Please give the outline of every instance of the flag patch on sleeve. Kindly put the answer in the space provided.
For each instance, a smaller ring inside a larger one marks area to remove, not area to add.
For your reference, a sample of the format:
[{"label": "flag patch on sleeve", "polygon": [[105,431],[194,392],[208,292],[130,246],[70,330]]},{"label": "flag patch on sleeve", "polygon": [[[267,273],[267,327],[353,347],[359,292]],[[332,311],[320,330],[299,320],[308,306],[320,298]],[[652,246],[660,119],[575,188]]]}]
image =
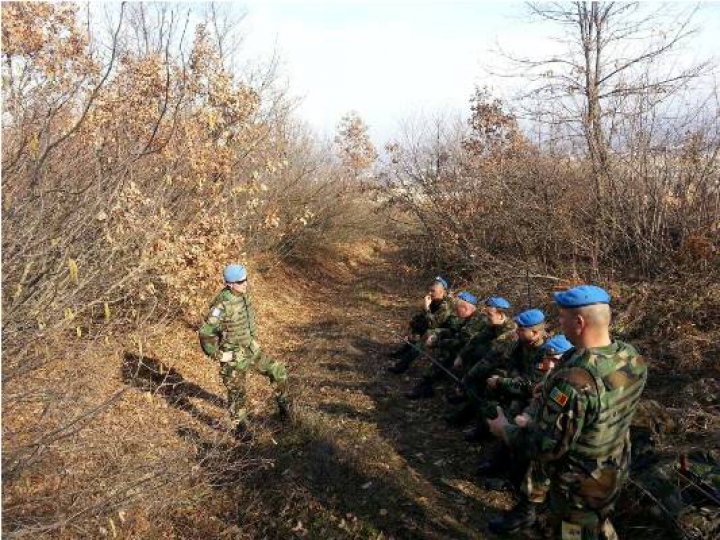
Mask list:
[{"label": "flag patch on sleeve", "polygon": [[551,399],[552,399],[562,407],[565,406],[569,399],[568,395],[564,393],[560,390],[558,388],[554,388],[550,395]]}]

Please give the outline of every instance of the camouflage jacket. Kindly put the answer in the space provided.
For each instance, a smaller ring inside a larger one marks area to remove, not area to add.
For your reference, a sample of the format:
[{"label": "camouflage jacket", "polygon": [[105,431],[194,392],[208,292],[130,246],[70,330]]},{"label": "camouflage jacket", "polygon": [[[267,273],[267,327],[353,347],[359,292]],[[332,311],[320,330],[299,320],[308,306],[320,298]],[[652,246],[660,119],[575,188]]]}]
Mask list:
[{"label": "camouflage jacket", "polygon": [[481,311],[477,310],[472,316],[462,319],[455,316],[457,320],[455,326],[451,330],[440,335],[437,347],[450,351],[458,351],[476,335],[484,330],[487,326],[487,321],[484,315]]},{"label": "camouflage jacket", "polygon": [[249,347],[255,342],[257,329],[257,318],[252,297],[249,293],[238,295],[234,294],[226,287],[217,296],[212,303],[207,316],[199,331],[200,345],[207,356],[215,356],[218,352],[238,350],[242,347]]},{"label": "camouflage jacket", "polygon": [[632,346],[618,341],[606,347],[571,350],[562,357],[560,364],[544,382],[535,419],[526,429],[510,424],[504,430],[505,439],[512,448],[529,459],[544,462],[552,480],[565,498],[582,508],[603,509],[614,499],[626,476],[630,451],[629,426],[647,379],[647,364]]},{"label": "camouflage jacket", "polygon": [[496,342],[501,342],[514,341],[516,337],[515,334],[516,324],[512,319],[508,317],[505,322],[499,325],[486,324],[477,334],[470,338],[459,353],[464,363],[472,365],[489,353]]},{"label": "camouflage jacket", "polygon": [[543,356],[543,352],[539,349],[544,343],[546,338],[544,336],[541,341],[534,345],[527,345],[517,341],[509,356],[507,363],[507,376],[500,379],[498,387],[502,391],[516,398],[525,399],[529,400],[532,395],[532,388],[543,379],[544,373],[538,370],[538,365]]},{"label": "camouflage jacket", "polygon": [[424,310],[413,318],[410,325],[412,334],[423,334],[429,330],[435,329],[440,327],[447,321],[449,317],[453,316],[453,300],[452,296],[448,294],[443,299],[436,301],[432,301],[428,310]]}]

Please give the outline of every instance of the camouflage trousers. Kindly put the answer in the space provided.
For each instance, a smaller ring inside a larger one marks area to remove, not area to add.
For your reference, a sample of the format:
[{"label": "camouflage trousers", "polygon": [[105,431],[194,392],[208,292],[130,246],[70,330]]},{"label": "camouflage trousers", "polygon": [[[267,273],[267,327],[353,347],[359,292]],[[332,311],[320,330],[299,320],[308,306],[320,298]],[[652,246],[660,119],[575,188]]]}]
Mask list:
[{"label": "camouflage trousers", "polygon": [[573,508],[565,506],[566,501],[557,502],[551,495],[551,510],[549,518],[549,523],[553,540],[618,540],[618,536],[612,524],[608,518],[595,511],[589,509]]},{"label": "camouflage trousers", "polygon": [[227,403],[233,426],[247,421],[246,396],[246,378],[249,370],[253,370],[267,377],[274,386],[276,400],[280,408],[287,405],[287,371],[285,365],[264,354],[259,347],[244,347],[232,353],[232,360],[220,364],[220,374],[227,391]]},{"label": "camouflage trousers", "polygon": [[549,499],[550,512],[548,518],[549,534],[547,538],[554,540],[618,540],[617,534],[608,517],[612,509],[612,503],[598,511],[585,507],[577,501],[571,501],[558,489],[553,486],[544,464],[533,460],[530,464],[521,486],[521,490],[530,502],[542,504]]}]

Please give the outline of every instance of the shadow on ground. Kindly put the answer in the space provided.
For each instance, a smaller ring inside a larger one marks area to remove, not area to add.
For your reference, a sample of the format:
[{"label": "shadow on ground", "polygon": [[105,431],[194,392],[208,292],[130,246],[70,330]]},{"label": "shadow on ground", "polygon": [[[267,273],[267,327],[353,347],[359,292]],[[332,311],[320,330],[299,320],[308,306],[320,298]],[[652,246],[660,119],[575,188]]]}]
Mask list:
[{"label": "shadow on ground", "polygon": [[236,525],[252,537],[283,539],[298,536],[309,538],[466,538],[449,525],[434,519],[396,483],[391,475],[383,477],[369,473],[333,441],[333,433],[319,433],[316,427],[306,427],[300,422],[278,434],[272,442],[257,442],[246,445],[206,440],[196,431],[187,428],[178,433],[196,446],[196,462],[205,469],[217,488],[225,490],[237,501],[238,511]]},{"label": "shadow on ground", "polygon": [[159,360],[151,357],[142,356],[126,351],[123,356],[123,363],[121,369],[121,376],[124,383],[131,387],[163,398],[170,406],[188,413],[194,418],[214,429],[225,431],[225,426],[215,418],[199,409],[191,402],[191,398],[203,400],[219,408],[225,408],[225,400],[194,383],[186,380],[175,368],[169,367]]}]

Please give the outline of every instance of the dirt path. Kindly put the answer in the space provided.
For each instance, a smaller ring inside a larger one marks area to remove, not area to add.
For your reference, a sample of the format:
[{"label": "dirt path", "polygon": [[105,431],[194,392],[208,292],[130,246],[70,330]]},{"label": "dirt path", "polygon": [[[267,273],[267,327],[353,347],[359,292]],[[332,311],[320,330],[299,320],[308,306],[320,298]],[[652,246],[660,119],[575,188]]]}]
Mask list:
[{"label": "dirt path", "polygon": [[[394,347],[414,307],[410,302],[419,296],[417,277],[401,264],[399,256],[389,249],[357,265],[349,278],[329,281],[314,295],[311,320],[293,329],[305,342],[295,353],[294,373],[302,380],[300,424],[302,435],[279,432],[275,437],[279,444],[272,456],[284,482],[292,478],[289,492],[301,491],[311,510],[303,521],[300,507],[297,520],[310,537],[332,537],[333,525],[345,520],[347,537],[370,538],[483,538],[488,517],[509,503],[508,496],[478,489],[474,473],[482,450],[464,443],[461,431],[448,427],[443,417],[450,410],[442,397],[413,403],[403,397],[425,367],[421,361],[404,378],[386,374],[387,352]],[[261,475],[260,483],[266,485],[278,480]]]},{"label": "dirt path", "polygon": [[189,344],[197,344],[193,329],[181,325],[149,346],[153,357],[144,357],[142,363],[152,369],[138,369],[136,355],[126,351],[123,380],[141,392],[132,392],[125,405],[128,413],[142,407],[153,414],[153,438],[165,441],[164,453],[173,452],[189,463],[178,467],[192,470],[191,485],[180,488],[167,513],[148,517],[154,524],[145,536],[179,535],[185,538],[311,538],[326,539],[435,538],[440,539],[485,538],[488,518],[511,503],[508,495],[479,489],[474,474],[483,449],[466,444],[459,430],[448,427],[443,417],[450,409],[442,397],[414,403],[403,397],[426,366],[420,361],[403,378],[387,374],[388,352],[397,345],[397,334],[403,333],[421,292],[418,271],[407,267],[393,247],[382,247],[349,257],[337,267],[307,270],[320,272],[308,279],[307,274],[273,276],[270,270],[264,283],[257,281],[262,320],[261,338],[265,348],[288,363],[298,403],[297,421],[288,427],[274,418],[268,387],[260,377],[251,377],[250,396],[256,418],[256,441],[251,445],[237,445],[228,434],[221,385],[214,369]]}]

